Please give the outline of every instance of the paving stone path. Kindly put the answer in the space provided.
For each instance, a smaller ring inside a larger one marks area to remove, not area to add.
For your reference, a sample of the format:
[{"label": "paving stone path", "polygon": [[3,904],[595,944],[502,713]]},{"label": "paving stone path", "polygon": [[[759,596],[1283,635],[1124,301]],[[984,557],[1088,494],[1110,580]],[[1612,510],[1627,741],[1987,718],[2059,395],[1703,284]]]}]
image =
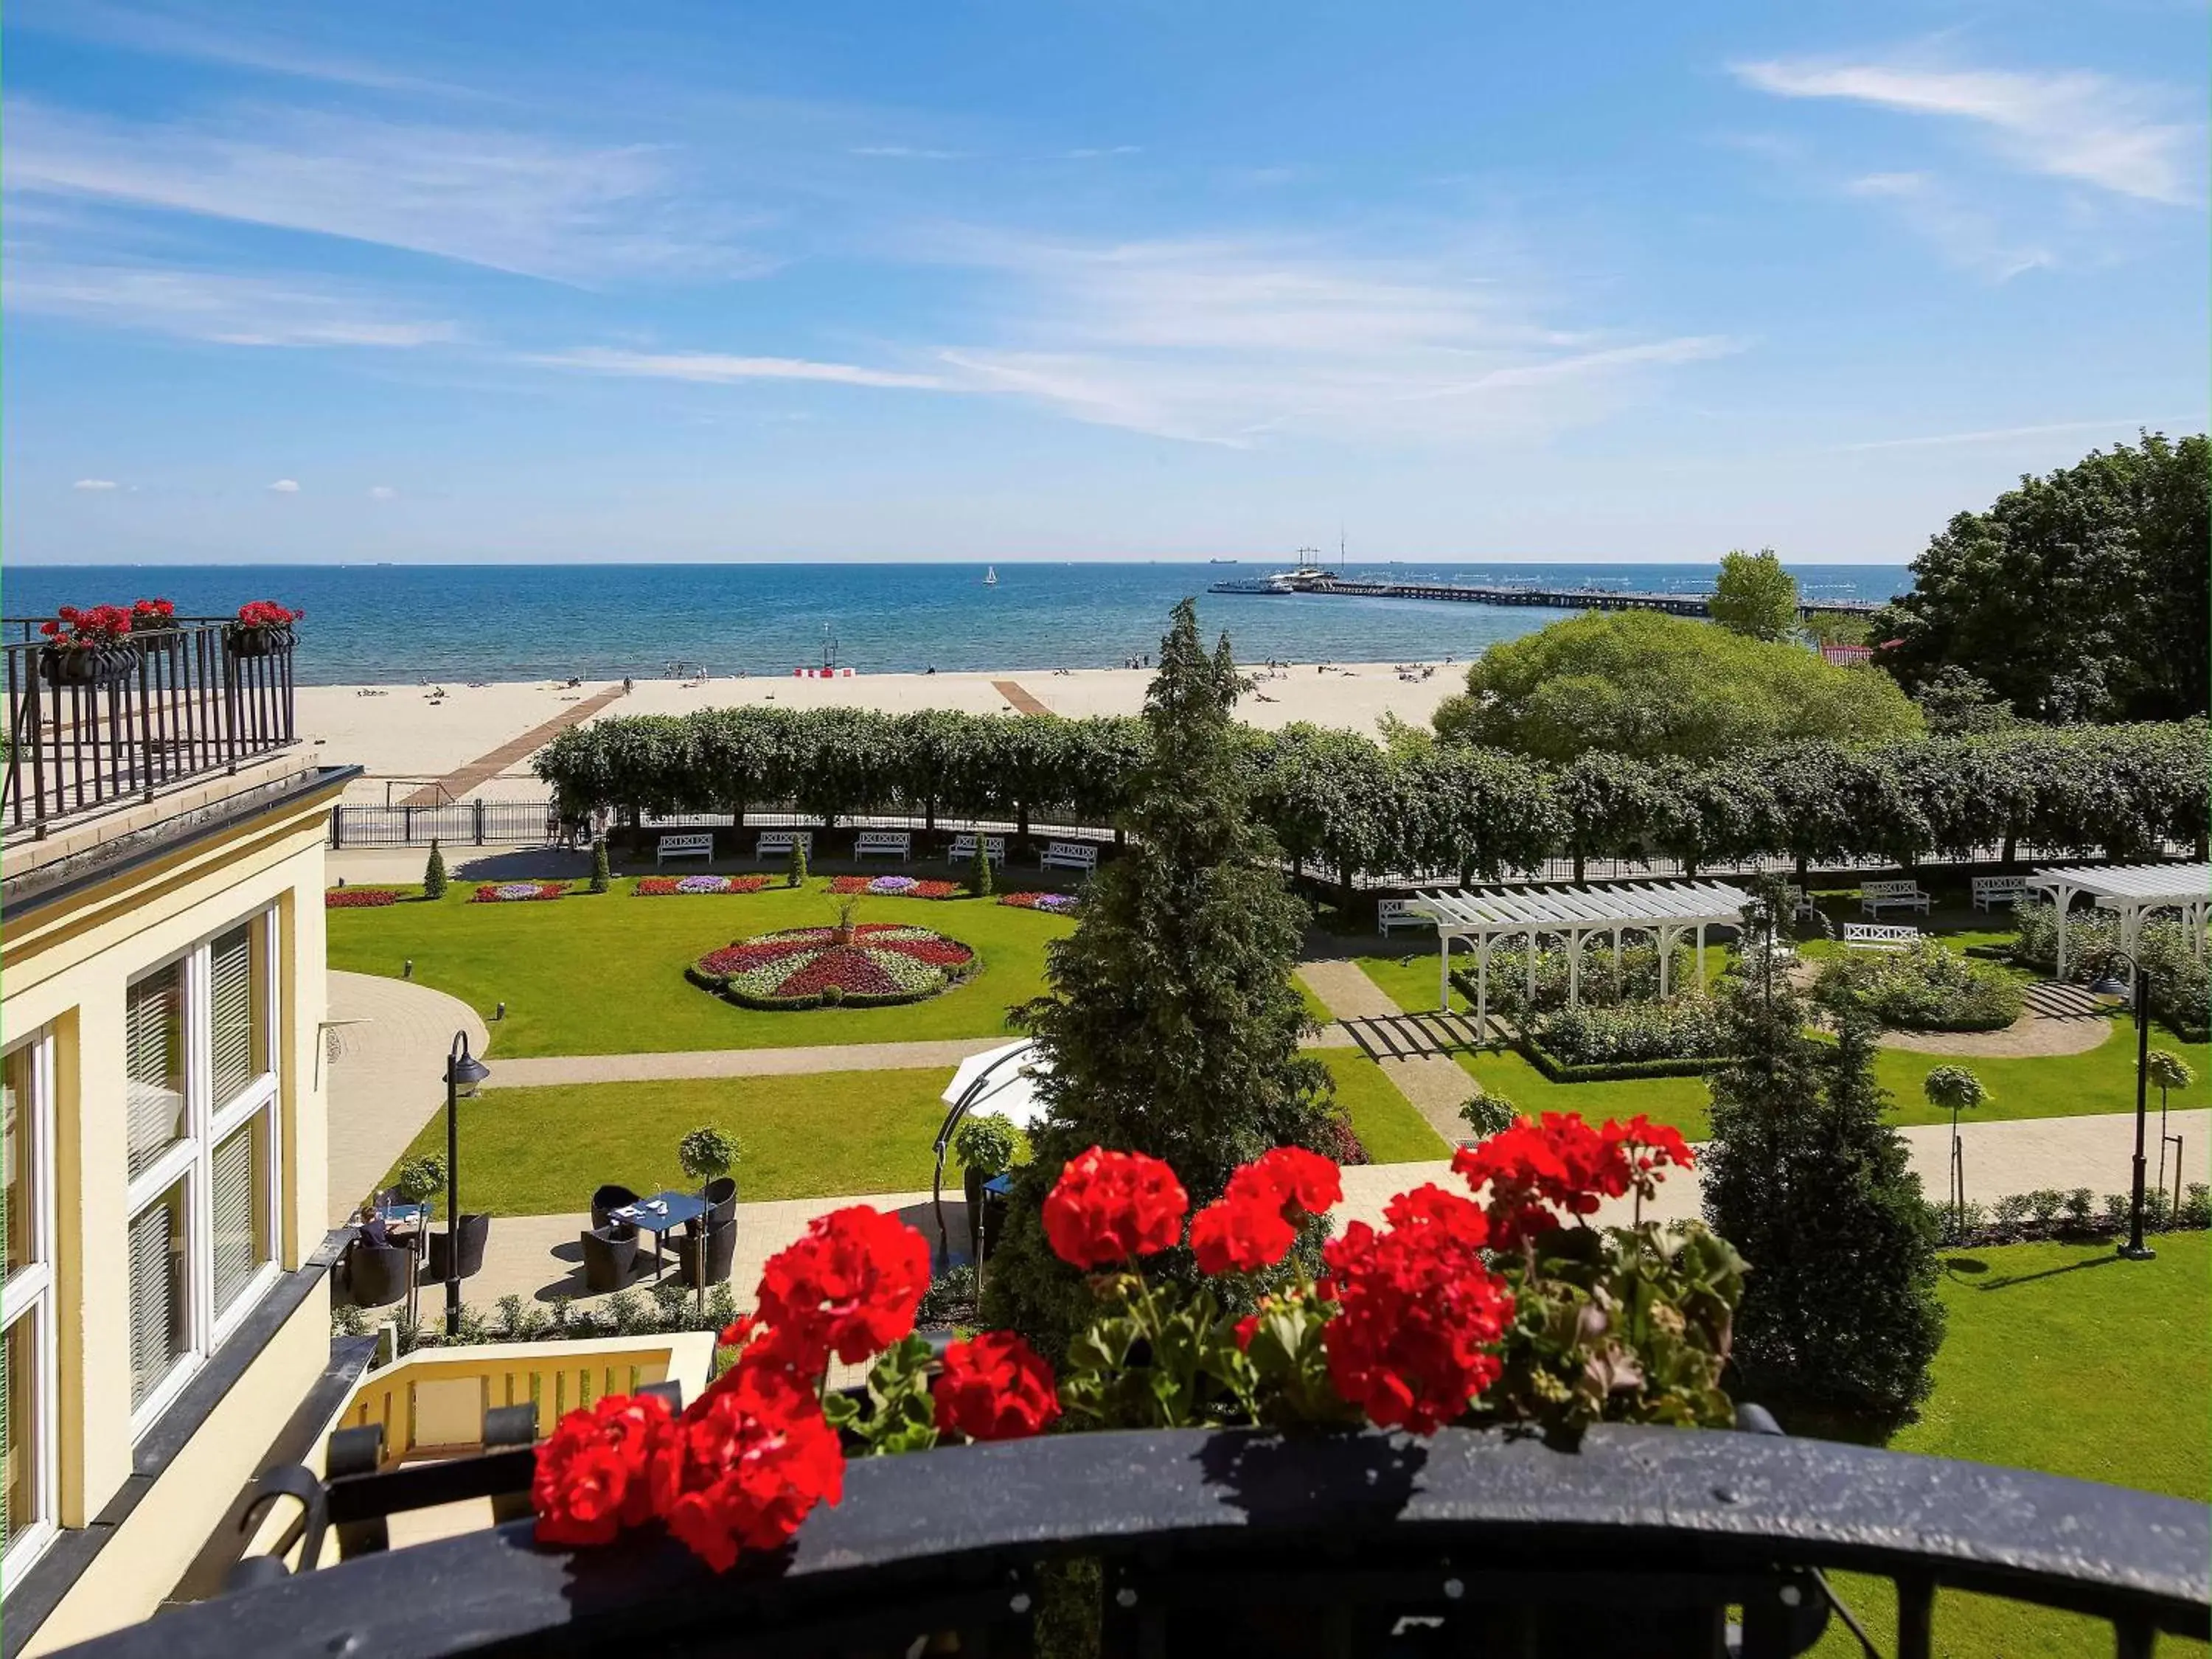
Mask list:
[{"label": "paving stone path", "polygon": [[1472,1079],[1437,1043],[1425,1048],[1407,1036],[1386,1042],[1363,1033],[1417,1031],[1420,1027],[1354,963],[1339,959],[1301,963],[1296,972],[1340,1023],[1350,1040],[1376,1060],[1387,1077],[1448,1146],[1456,1145],[1468,1131],[1457,1111],[1472,1091]]},{"label": "paving stone path", "polygon": [[435,805],[464,798],[470,791],[501,775],[508,768],[543,747],[564,729],[584,721],[627,693],[618,684],[582,699],[557,715],[441,778],[425,785],[404,798],[399,805],[411,806]]},{"label": "paving stone path", "polygon": [[459,1000],[415,981],[332,969],[328,973],[328,1020],[321,1060],[327,1091],[328,1206],[332,1225],[346,1219],[442,1104],[445,1060],[456,1031],[467,1032],[472,1049],[481,1054],[489,1045],[485,1024],[473,1009]]}]

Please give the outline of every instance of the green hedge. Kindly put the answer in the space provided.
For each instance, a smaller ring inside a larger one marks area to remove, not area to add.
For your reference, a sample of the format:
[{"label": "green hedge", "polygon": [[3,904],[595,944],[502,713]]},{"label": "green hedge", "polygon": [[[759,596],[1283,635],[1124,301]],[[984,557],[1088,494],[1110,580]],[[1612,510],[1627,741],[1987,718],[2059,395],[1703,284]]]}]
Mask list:
[{"label": "green hedge", "polygon": [[1514,1047],[1549,1081],[1563,1084],[1590,1083],[1661,1078],[1702,1076],[1733,1062],[1727,1058],[1656,1060],[1613,1062],[1581,1066],[1569,1065],[1524,1036],[1516,1041]]},{"label": "green hedge", "polygon": [[[1812,741],[1699,766],[1590,754],[1561,768],[1463,744],[1406,744],[1388,751],[1360,733],[1303,726],[1238,734],[1255,811],[1294,862],[1340,880],[1416,869],[1491,878],[1554,858],[1674,858],[1694,866],[1766,857],[1906,865],[1933,854],[1965,858],[1979,848],[2030,844],[2068,855],[2154,856],[2167,841],[2203,847],[2208,832],[2208,726],[2197,722],[2026,729],[1975,738],[1928,738],[1858,749]],[[571,819],[601,807],[627,813],[728,812],[785,803],[825,823],[866,811],[1012,819],[1024,835],[1034,817],[1107,827],[1127,808],[1150,756],[1145,726],[1134,720],[762,708],[605,720],[562,731],[532,763]]]}]

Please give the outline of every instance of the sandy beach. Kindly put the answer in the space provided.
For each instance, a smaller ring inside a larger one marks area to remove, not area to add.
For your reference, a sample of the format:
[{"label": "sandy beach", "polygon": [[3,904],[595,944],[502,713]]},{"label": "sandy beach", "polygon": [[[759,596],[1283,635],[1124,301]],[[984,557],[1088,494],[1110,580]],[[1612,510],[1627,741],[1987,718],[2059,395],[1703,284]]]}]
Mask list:
[{"label": "sandy beach", "polygon": [[[934,708],[987,714],[1035,707],[1072,717],[1138,714],[1152,672],[1119,669],[861,675],[830,679],[768,677],[637,680],[624,696],[618,682],[447,684],[442,686],[305,686],[295,693],[300,726],[322,763],[362,764],[367,774],[348,790],[348,802],[359,805],[398,804],[419,787],[441,781],[454,799],[538,798],[544,788],[528,768],[528,750],[501,761],[479,781],[469,776],[532,733],[576,716],[585,704],[605,702],[585,720],[637,714],[678,714],[723,707],[775,705],[790,708],[863,707],[896,714]],[[1299,721],[1372,733],[1386,712],[1413,725],[1425,724],[1443,699],[1462,688],[1466,665],[1441,663],[1247,665],[1256,683],[1238,706],[1239,719],[1269,730]]]}]

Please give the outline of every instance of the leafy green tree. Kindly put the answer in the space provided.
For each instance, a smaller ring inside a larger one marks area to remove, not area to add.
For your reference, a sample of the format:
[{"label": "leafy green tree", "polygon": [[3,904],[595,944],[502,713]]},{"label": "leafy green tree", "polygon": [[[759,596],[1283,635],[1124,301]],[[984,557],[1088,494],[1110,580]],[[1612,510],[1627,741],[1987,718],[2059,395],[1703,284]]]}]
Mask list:
[{"label": "leafy green tree", "polygon": [[1813,611],[1803,616],[1802,631],[1814,646],[1847,645],[1869,646],[1873,640],[1871,620],[1866,614],[1824,611]]},{"label": "leafy green tree", "polygon": [[1735,1328],[1734,1358],[1743,1397],[1893,1420],[1925,1397],[1943,1328],[1934,1219],[1900,1137],[1882,1120],[1887,1102],[1874,1074],[1875,1030],[1862,1018],[1844,1017],[1833,1048],[1807,1034],[1808,1006],[1762,951],[1767,969],[1722,981],[1721,1004],[1736,1060],[1711,1075],[1711,1139],[1700,1158],[1706,1220],[1752,1264]]},{"label": "leafy green tree", "polygon": [[2203,433],[2172,443],[2162,434],[2144,433],[2138,446],[2121,444],[2039,479],[2026,477],[1984,512],[1958,514],[1914,562],[1915,586],[1875,619],[1878,659],[1910,689],[1921,689],[1949,665],[1977,676],[2020,714],[2042,720],[2174,720],[2206,713],[2212,672],[2212,629],[2208,629],[2208,543],[2212,540],[2212,453]]},{"label": "leafy green tree", "polygon": [[1753,555],[1736,549],[1724,555],[1710,604],[1714,623],[1731,632],[1760,641],[1778,641],[1792,639],[1799,630],[1799,593],[1797,585],[1770,547]]},{"label": "leafy green tree", "polygon": [[1279,1145],[1330,1147],[1341,1121],[1325,1067],[1298,1051],[1308,1018],[1290,976],[1308,915],[1285,884],[1273,841],[1255,821],[1231,717],[1240,685],[1225,636],[1210,659],[1199,641],[1193,601],[1177,605],[1145,705],[1153,751],[1139,781],[1127,851],[1092,878],[1078,927],[1048,951],[1048,994],[1016,1011],[1051,1066],[1038,1080],[1048,1115],[1033,1129],[1034,1160],[1016,1172],[1006,1233],[988,1276],[984,1316],[1057,1353],[1089,1311],[1079,1274],[1051,1255],[1039,1222],[1040,1206],[1068,1158],[1094,1145],[1159,1156],[1173,1166],[1196,1205],[1218,1197],[1235,1167]]},{"label": "leafy green tree", "polygon": [[1716,760],[1808,738],[1856,744],[1916,735],[1923,729],[1918,712],[1885,675],[1832,665],[1802,647],[1752,639],[1694,621],[1638,611],[1583,615],[1489,648],[1468,672],[1468,695],[1447,700],[1434,719],[1439,735],[1560,763],[1595,750],[1640,759]]},{"label": "leafy green tree", "polygon": [[426,863],[422,885],[424,898],[433,900],[441,899],[448,890],[448,877],[439,842],[434,836]]},{"label": "leafy green tree", "polygon": [[1950,1114],[1952,1188],[1950,1198],[1955,1224],[1963,1224],[1966,1201],[1961,1151],[1959,1133],[1959,1118],[1962,1111],[1980,1108],[1989,1098],[1989,1092],[1978,1074],[1966,1066],[1945,1064],[1932,1067],[1923,1081],[1923,1094],[1931,1105]]},{"label": "leafy green tree", "polygon": [[2021,724],[2008,702],[1998,696],[1986,681],[1955,665],[1944,665],[1922,684],[1914,696],[1930,732],[1941,735],[1984,735],[2008,731]]}]

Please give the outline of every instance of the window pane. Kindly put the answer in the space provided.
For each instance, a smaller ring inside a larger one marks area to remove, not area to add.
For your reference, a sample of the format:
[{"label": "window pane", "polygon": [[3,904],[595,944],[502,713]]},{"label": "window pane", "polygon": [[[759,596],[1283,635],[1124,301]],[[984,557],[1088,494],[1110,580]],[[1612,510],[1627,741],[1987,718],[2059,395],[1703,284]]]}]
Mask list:
[{"label": "window pane", "polygon": [[27,1044],[6,1056],[4,1069],[4,1141],[0,1143],[0,1164],[4,1164],[4,1194],[0,1200],[4,1205],[5,1273],[10,1275],[33,1259],[33,1206],[36,1197],[32,1175],[34,1098],[33,1092],[33,1047]]},{"label": "window pane", "polygon": [[183,964],[176,962],[131,985],[127,1001],[128,1172],[135,1178],[185,1134],[184,1083]]},{"label": "window pane", "polygon": [[129,1235],[132,1393],[134,1408],[144,1401],[185,1355],[186,1338],[185,1188],[179,1182],[131,1222]]},{"label": "window pane", "polygon": [[213,1261],[216,1308],[218,1315],[226,1310],[271,1255],[269,1243],[266,1128],[268,1115],[266,1108],[217,1146],[213,1158]]},{"label": "window pane", "polygon": [[259,1009],[261,977],[255,940],[256,928],[249,922],[216,937],[210,948],[210,1005],[213,1103],[218,1108],[233,1099],[265,1069]]},{"label": "window pane", "polygon": [[26,1314],[7,1330],[0,1354],[0,1400],[4,1400],[4,1475],[7,1498],[4,1535],[0,1534],[0,1553],[38,1518],[35,1455],[36,1388],[35,1317]]}]

